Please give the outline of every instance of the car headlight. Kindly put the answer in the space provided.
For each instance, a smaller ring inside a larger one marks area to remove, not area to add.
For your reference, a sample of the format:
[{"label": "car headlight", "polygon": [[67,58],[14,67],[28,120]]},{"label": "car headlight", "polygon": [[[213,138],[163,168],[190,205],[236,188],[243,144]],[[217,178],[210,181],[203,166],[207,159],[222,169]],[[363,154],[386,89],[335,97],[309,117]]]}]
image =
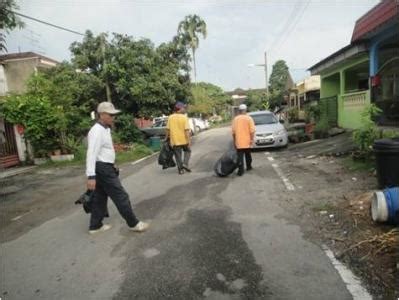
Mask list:
[{"label": "car headlight", "polygon": [[277,131],[273,133],[274,136],[278,136],[283,135],[286,133],[286,130],[284,129]]}]

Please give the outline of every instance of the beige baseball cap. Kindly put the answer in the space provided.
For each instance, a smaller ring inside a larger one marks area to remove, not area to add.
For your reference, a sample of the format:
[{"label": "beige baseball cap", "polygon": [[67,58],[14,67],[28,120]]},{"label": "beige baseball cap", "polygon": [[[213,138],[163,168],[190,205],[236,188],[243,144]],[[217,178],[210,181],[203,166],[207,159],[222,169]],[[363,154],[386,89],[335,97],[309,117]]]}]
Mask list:
[{"label": "beige baseball cap", "polygon": [[121,111],[117,109],[115,109],[114,105],[110,102],[102,102],[98,105],[97,110],[97,112],[100,113],[106,113],[111,114],[111,115],[120,113]]}]

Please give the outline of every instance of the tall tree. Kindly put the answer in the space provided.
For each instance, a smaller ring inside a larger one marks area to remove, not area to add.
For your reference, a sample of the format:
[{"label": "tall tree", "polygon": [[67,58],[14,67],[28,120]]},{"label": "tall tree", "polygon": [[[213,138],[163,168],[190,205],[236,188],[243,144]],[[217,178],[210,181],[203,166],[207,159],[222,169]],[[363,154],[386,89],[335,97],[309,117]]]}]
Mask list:
[{"label": "tall tree", "polygon": [[267,95],[265,91],[255,90],[249,90],[247,94],[246,104],[247,104],[249,111],[252,111],[269,109],[269,100]]},{"label": "tall tree", "polygon": [[[138,116],[150,117],[163,113],[169,113],[173,103],[177,100],[186,100],[190,93],[189,78],[183,75],[187,68],[185,61],[188,54],[186,49],[178,47],[175,42],[163,43],[157,49],[149,39],[136,40],[130,36],[114,33],[112,37],[108,42],[105,34],[95,35],[88,31],[82,42],[72,44],[71,49],[73,56],[73,61],[76,67],[96,76],[103,82],[105,88],[101,90],[103,96],[108,95],[112,96],[113,102],[123,110]],[[110,87],[107,92],[107,85]]]},{"label": "tall tree", "polygon": [[287,83],[289,79],[289,70],[287,65],[284,60],[279,60],[275,62],[272,68],[272,72],[269,80],[270,98],[270,106],[273,107],[280,106],[283,100],[284,93],[286,89]]},{"label": "tall tree", "polygon": [[19,8],[14,0],[0,0],[0,30],[6,33],[0,32],[0,51],[7,51],[5,39],[7,33],[17,27],[21,28],[25,25],[15,13],[14,10],[17,10]]},{"label": "tall tree", "polygon": [[70,49],[73,56],[72,60],[75,65],[82,70],[87,71],[95,75],[103,80],[105,89],[106,97],[107,101],[111,102],[111,91],[109,81],[106,70],[107,70],[107,57],[109,53],[109,48],[110,46],[107,40],[107,34],[103,33],[95,37],[92,32],[88,30],[85,34],[84,38],[82,42],[75,42],[71,44]]},{"label": "tall tree", "polygon": [[192,95],[192,99],[190,103],[190,107],[189,112],[195,114],[200,114],[204,116],[209,116],[214,113],[221,114],[228,108],[231,103],[231,98],[225,94],[223,90],[219,87],[210,83],[200,82],[197,84],[193,84],[191,90]]},{"label": "tall tree", "polygon": [[184,20],[179,23],[178,28],[178,35],[181,43],[187,46],[191,49],[192,53],[193,64],[194,78],[194,82],[196,82],[196,64],[195,53],[199,46],[199,35],[202,35],[205,40],[207,33],[207,29],[205,21],[197,15],[187,15]]}]

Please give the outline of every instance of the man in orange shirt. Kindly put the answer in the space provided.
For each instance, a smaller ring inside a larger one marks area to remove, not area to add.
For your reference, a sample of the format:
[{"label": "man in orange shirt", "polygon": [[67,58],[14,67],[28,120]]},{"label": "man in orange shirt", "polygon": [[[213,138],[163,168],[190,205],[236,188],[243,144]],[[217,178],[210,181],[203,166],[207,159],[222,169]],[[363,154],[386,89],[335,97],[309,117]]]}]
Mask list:
[{"label": "man in orange shirt", "polygon": [[[185,104],[181,102],[177,102],[175,105],[175,113],[169,116],[166,131],[166,139],[170,139],[170,144],[174,151],[175,156],[179,174],[184,174],[184,171],[191,172],[188,166],[191,153],[191,136],[189,123],[188,118],[185,114]],[[184,153],[184,158],[182,162],[182,150]]]},{"label": "man in orange shirt", "polygon": [[247,107],[244,103],[239,106],[239,113],[234,119],[232,125],[232,133],[235,146],[237,150],[238,162],[238,171],[237,175],[241,177],[244,173],[244,155],[245,153],[245,158],[247,170],[248,171],[252,169],[251,145],[253,144],[255,131],[255,125],[253,119],[247,115]]}]

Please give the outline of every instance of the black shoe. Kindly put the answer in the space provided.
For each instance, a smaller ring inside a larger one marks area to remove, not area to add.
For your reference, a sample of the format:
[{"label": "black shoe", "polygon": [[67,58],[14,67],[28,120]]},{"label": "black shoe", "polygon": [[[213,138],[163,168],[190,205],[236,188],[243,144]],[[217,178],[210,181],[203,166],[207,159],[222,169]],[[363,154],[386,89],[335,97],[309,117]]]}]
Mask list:
[{"label": "black shoe", "polygon": [[183,169],[188,172],[191,172],[191,169],[187,168],[189,167],[183,166]]},{"label": "black shoe", "polygon": [[249,171],[253,169],[250,165],[249,168],[248,166],[246,170]]},{"label": "black shoe", "polygon": [[239,176],[241,176],[245,173],[242,171],[238,171],[237,174]]}]

